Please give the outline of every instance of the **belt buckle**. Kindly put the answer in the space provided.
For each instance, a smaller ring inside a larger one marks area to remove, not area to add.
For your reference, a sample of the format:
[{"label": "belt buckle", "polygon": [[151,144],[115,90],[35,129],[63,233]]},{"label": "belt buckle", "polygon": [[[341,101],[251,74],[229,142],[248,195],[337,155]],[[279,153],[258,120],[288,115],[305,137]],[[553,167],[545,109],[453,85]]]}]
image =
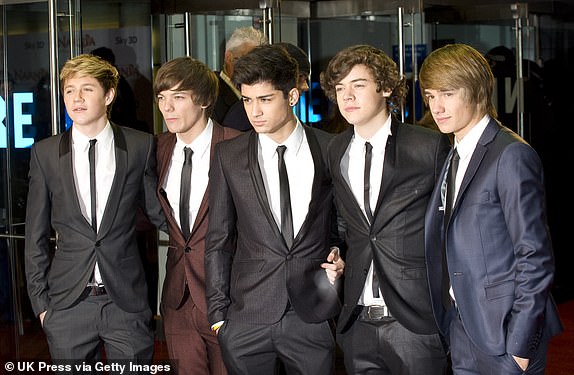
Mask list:
[{"label": "belt buckle", "polygon": [[90,288],[90,292],[89,295],[92,296],[98,296],[102,295],[107,294],[107,293],[104,286],[102,285],[93,285],[87,287]]},{"label": "belt buckle", "polygon": [[367,310],[366,314],[369,320],[379,320],[383,318],[388,317],[390,316],[387,305],[370,305],[372,306],[367,306]]}]

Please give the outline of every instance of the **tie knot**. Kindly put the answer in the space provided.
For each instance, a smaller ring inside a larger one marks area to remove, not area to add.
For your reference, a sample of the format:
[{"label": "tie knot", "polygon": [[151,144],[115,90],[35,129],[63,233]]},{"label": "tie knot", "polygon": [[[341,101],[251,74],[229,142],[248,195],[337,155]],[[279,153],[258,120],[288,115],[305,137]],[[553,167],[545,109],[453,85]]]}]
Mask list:
[{"label": "tie knot", "polygon": [[283,158],[285,152],[287,148],[285,145],[281,145],[277,147],[277,152],[279,157],[282,158]]},{"label": "tie knot", "polygon": [[372,150],[372,144],[371,146],[370,142],[365,142],[365,143],[366,152],[370,153]]},{"label": "tie knot", "polygon": [[89,141],[90,147],[96,146],[95,145],[97,141],[97,139],[90,139]]},{"label": "tie knot", "polygon": [[184,154],[185,162],[186,164],[190,164],[192,160],[193,151],[192,149],[188,147],[184,147]]},{"label": "tie knot", "polygon": [[461,158],[460,157],[458,153],[456,148],[454,148],[453,151],[453,155],[452,159],[455,161],[457,161]]}]

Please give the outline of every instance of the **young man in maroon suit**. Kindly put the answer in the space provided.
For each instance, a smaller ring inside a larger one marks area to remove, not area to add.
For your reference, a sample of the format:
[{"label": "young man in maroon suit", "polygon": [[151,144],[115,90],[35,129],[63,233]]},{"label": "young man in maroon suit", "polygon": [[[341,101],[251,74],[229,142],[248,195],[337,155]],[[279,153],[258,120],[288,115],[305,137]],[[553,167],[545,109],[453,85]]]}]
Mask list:
[{"label": "young man in maroon suit", "polygon": [[229,128],[224,128],[209,118],[217,96],[218,84],[217,76],[203,63],[189,57],[181,57],[167,62],[158,70],[154,84],[154,93],[168,131],[158,136],[157,158],[158,162],[158,196],[166,216],[169,230],[169,244],[165,279],[162,292],[161,307],[169,355],[178,374],[226,374],[217,339],[208,322],[205,292],[204,244],[207,227],[208,174],[213,144],[236,136],[240,132]]}]

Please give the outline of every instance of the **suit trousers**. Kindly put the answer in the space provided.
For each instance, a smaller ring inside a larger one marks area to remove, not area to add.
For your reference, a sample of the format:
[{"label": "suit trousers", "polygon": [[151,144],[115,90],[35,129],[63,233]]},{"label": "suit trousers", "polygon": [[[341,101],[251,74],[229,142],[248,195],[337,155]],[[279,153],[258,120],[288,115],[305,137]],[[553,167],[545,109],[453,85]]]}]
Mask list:
[{"label": "suit trousers", "polygon": [[414,333],[405,328],[395,319],[390,317],[379,320],[365,320],[357,319],[345,333],[339,334],[338,339],[343,351],[345,367],[348,374],[380,375],[384,374],[395,375],[442,375],[446,373],[447,367],[447,357],[439,334],[423,335]]},{"label": "suit trousers", "polygon": [[201,312],[194,303],[188,291],[186,299],[180,309],[172,309],[162,304],[162,313],[164,324],[164,328],[169,357],[175,369],[175,374],[188,375],[223,375],[227,374],[222,357],[221,350],[216,335],[211,329],[206,313]]},{"label": "suit trousers", "polygon": [[[103,341],[107,364],[114,363],[125,365],[129,371],[130,364],[149,365],[152,361],[154,346],[154,337],[150,327],[151,313],[149,309],[141,312],[130,313],[121,309],[106,295],[88,296],[69,308],[62,310],[54,310],[48,309],[43,322],[43,328],[46,335],[52,360],[56,364],[68,365],[72,364],[93,363],[102,361],[101,354],[101,345]],[[123,371],[124,374],[137,374],[138,372]],[[72,372],[65,372],[65,374],[75,373],[75,366],[72,365]],[[85,374],[90,372],[81,371],[76,373]],[[121,372],[110,371],[110,375]]]},{"label": "suit trousers", "polygon": [[534,355],[530,360],[529,365],[525,372],[521,369],[512,357],[512,355],[507,353],[499,356],[495,356],[486,354],[476,347],[466,333],[458,313],[450,325],[450,341],[452,365],[454,375],[480,375],[499,374],[512,375],[516,374],[533,375],[543,375],[545,370],[546,362],[546,356],[549,338],[543,338],[540,343]]},{"label": "suit trousers", "polygon": [[307,323],[301,320],[293,310],[288,310],[278,322],[270,325],[260,325],[243,323],[227,319],[220,329],[218,335],[227,369],[231,375],[254,375],[259,374],[270,375],[276,373],[278,368],[276,364],[278,360],[282,361],[286,374],[315,375],[334,375],[335,342],[332,328],[328,321],[317,323]]}]

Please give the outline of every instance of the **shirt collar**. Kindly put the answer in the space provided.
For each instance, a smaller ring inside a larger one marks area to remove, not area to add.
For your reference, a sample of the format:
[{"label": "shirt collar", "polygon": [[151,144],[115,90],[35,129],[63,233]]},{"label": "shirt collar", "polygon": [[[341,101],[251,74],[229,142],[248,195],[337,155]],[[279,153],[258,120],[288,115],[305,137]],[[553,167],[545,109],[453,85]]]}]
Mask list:
[{"label": "shirt collar", "polygon": [[183,147],[189,147],[193,150],[193,154],[199,157],[203,156],[205,152],[206,152],[210,149],[212,133],[213,125],[211,118],[209,118],[206,126],[204,130],[189,144],[184,143],[179,137],[176,133],[177,140],[176,144],[175,149],[178,154],[180,151],[183,156]]},{"label": "shirt collar", "polygon": [[106,125],[99,134],[95,137],[88,137],[80,131],[74,131],[75,128],[72,128],[72,139],[73,143],[77,145],[82,149],[87,150],[89,146],[89,142],[91,139],[95,139],[101,144],[108,144],[113,138],[113,131],[111,127],[109,120]]},{"label": "shirt collar", "polygon": [[265,160],[268,158],[273,158],[277,148],[280,145],[285,145],[290,152],[294,152],[294,155],[297,155],[301,147],[304,137],[304,129],[300,122],[298,118],[296,117],[297,122],[294,130],[289,136],[283,143],[279,144],[274,141],[268,136],[264,134],[259,134],[259,141],[261,149],[262,156]]},{"label": "shirt collar", "polygon": [[455,147],[459,155],[460,159],[466,159],[474,150],[484,130],[488,124],[491,119],[489,115],[485,115],[464,137],[460,142],[455,142]]},{"label": "shirt collar", "polygon": [[391,114],[387,118],[387,119],[381,128],[369,139],[365,139],[358,134],[355,128],[354,133],[354,142],[359,144],[364,145],[364,143],[368,141],[375,148],[383,149],[386,143],[388,136],[392,135],[391,126]]}]

